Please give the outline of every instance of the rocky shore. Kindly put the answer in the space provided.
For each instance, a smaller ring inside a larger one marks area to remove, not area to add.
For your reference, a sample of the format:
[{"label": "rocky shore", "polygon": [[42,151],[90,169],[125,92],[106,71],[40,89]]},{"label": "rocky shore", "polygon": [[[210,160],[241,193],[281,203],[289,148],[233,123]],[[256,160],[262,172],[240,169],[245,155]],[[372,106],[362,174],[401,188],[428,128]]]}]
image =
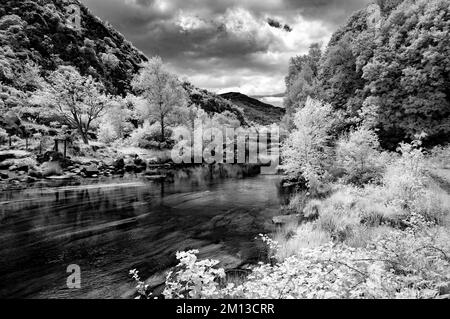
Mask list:
[{"label": "rocky shore", "polygon": [[48,180],[73,180],[85,178],[96,178],[118,176],[123,176],[127,174],[141,174],[150,180],[163,181],[161,180],[170,181],[172,175],[171,170],[176,169],[176,165],[170,162],[160,163],[154,160],[143,159],[136,154],[130,154],[114,159],[107,160],[90,158],[74,159],[70,157],[65,157],[61,152],[49,151],[36,155],[30,152],[21,150],[5,150],[0,152],[0,182],[2,190],[9,189],[19,189],[29,187],[36,183]]}]

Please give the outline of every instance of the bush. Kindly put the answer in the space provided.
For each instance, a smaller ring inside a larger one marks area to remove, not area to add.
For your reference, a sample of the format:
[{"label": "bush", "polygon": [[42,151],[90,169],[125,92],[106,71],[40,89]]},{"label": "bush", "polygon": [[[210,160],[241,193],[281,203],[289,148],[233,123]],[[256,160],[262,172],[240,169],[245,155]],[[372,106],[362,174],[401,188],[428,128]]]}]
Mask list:
[{"label": "bush", "polygon": [[382,173],[384,163],[382,159],[384,156],[379,150],[380,145],[376,133],[363,127],[361,127],[355,131],[350,132],[348,135],[341,137],[336,146],[336,151],[337,165],[345,170],[347,175],[344,177],[344,181],[360,185],[362,185],[372,181],[380,180]]},{"label": "bush", "polygon": [[62,175],[63,173],[63,171],[59,163],[57,162],[47,162],[43,164],[41,168],[42,170],[42,175],[45,177]]},{"label": "bush", "polygon": [[177,252],[176,256],[179,261],[179,263],[174,270],[168,273],[165,288],[163,294],[166,298],[191,298],[195,299],[220,297],[220,292],[218,289],[219,285],[216,279],[225,278],[225,271],[222,269],[218,269],[214,268],[220,261],[206,260],[198,261],[196,255],[198,253],[197,249],[185,252]]},{"label": "bush", "polygon": [[119,138],[118,134],[117,133],[112,125],[108,123],[102,123],[99,128],[98,135],[98,139],[100,142],[107,143],[111,143],[118,140]]},{"label": "bush", "polygon": [[145,123],[143,127],[137,129],[132,132],[130,137],[130,141],[133,146],[138,147],[150,149],[155,148],[172,148],[174,143],[172,139],[172,130],[166,127],[165,133],[166,135],[163,141],[161,143],[161,129],[159,123],[155,123],[151,125]]},{"label": "bush", "polygon": [[[197,261],[194,250],[176,254],[181,263],[168,275],[164,294],[165,298],[225,298],[266,299],[343,298],[434,298],[447,292],[450,279],[450,254],[449,235],[440,229],[433,228],[417,215],[409,219],[411,226],[405,231],[392,229],[374,240],[365,248],[353,248],[346,245],[323,244],[312,248],[295,247],[295,255],[283,259],[274,265],[262,263],[252,269],[251,273],[240,284],[228,283],[222,279],[225,277],[224,270],[214,268],[219,261],[209,260]],[[271,247],[280,247],[276,242],[270,241]],[[311,229],[306,228],[305,233],[311,233]]]},{"label": "bush", "polygon": [[432,163],[437,166],[441,168],[448,169],[450,168],[450,145],[446,145],[448,146],[438,146],[432,149],[430,153],[430,158]]}]

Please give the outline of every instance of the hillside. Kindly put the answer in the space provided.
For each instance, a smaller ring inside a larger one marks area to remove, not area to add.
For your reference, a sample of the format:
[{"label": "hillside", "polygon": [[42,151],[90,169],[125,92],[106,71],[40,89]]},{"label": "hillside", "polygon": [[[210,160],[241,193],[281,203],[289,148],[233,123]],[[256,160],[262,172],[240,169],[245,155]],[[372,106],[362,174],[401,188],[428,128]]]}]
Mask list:
[{"label": "hillside", "polygon": [[376,3],[354,13],[345,24],[334,33],[324,52],[316,45],[311,47],[308,54],[291,58],[287,79],[286,110],[289,115],[294,114],[297,106],[303,106],[309,96],[331,104],[337,118],[341,119],[334,130],[335,136],[353,129],[363,123],[368,124],[376,129],[382,147],[395,151],[401,141],[412,142],[417,136],[427,134],[422,143],[429,147],[447,142],[450,138],[450,80],[449,75],[450,57],[450,3],[445,0],[378,0]]},{"label": "hillside", "polygon": [[228,111],[236,115],[238,120],[240,121],[242,125],[247,125],[247,117],[239,107],[230,101],[221,96],[208,91],[207,90],[198,88],[192,85],[191,83],[186,82],[182,84],[184,88],[188,94],[192,104],[196,105],[202,109],[209,114],[218,113],[222,113]]},{"label": "hillside", "polygon": [[[3,0],[0,9],[0,52],[0,59],[4,56],[11,60],[9,64],[16,67],[30,61],[40,67],[44,73],[54,70],[60,65],[73,65],[84,75],[91,75],[101,81],[111,94],[123,94],[130,90],[130,81],[138,69],[138,65],[147,58],[118,32],[95,16],[83,5],[78,0],[37,0],[33,1],[13,0]],[[80,14],[81,30],[73,29],[66,21],[68,17],[66,9],[69,4],[74,4],[80,7]],[[5,82],[2,76],[0,74],[0,81]]]},{"label": "hillside", "polygon": [[256,123],[264,125],[280,122],[285,113],[284,109],[276,107],[272,105],[264,103],[258,100],[237,92],[230,92],[228,93],[220,94],[220,96],[227,100],[231,101],[234,104],[242,109],[245,116],[248,120]]}]

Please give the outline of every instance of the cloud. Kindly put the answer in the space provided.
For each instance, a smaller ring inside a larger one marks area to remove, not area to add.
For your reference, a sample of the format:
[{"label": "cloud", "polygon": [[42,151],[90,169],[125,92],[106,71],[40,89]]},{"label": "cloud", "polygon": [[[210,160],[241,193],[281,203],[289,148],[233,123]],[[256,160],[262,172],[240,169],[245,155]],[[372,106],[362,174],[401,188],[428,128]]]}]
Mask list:
[{"label": "cloud", "polygon": [[309,46],[315,42],[326,43],[335,29],[355,10],[363,7],[369,0],[225,0],[218,1],[200,0],[81,0],[90,8],[93,13],[108,21],[148,56],[159,55],[179,77],[186,77],[197,86],[216,91],[240,91],[245,94],[268,95],[284,91],[284,79],[290,57],[307,52]]},{"label": "cloud", "polygon": [[270,26],[278,29],[282,29],[287,32],[291,32],[292,30],[292,28],[288,25],[286,24],[284,25],[279,21],[275,19],[269,17],[268,19],[267,17],[267,22],[269,25]]}]

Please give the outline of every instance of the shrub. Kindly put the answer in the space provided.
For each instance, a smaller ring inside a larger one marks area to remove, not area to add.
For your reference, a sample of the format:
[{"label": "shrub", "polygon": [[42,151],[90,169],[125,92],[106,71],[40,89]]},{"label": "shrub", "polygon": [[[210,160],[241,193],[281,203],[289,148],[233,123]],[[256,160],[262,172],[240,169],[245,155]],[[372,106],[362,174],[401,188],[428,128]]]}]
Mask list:
[{"label": "shrub", "polygon": [[415,199],[416,199],[422,195],[425,188],[425,172],[426,170],[423,152],[421,148],[414,144],[401,144],[399,148],[401,155],[388,165],[382,181],[387,191],[387,198],[391,200],[394,204],[402,209],[406,209],[410,208]]},{"label": "shrub", "polygon": [[441,168],[447,169],[450,168],[450,145],[446,145],[448,146],[437,146],[430,151],[430,158],[432,163],[437,166]]},{"label": "shrub", "polygon": [[107,143],[111,143],[119,139],[119,137],[113,126],[109,123],[102,123],[99,128],[98,135],[98,139],[100,142]]},{"label": "shrub", "polygon": [[198,261],[196,255],[198,253],[197,249],[185,252],[177,252],[176,256],[179,261],[179,263],[174,270],[168,273],[165,288],[163,294],[166,298],[191,298],[195,299],[204,298],[212,298],[220,296],[219,285],[216,279],[225,277],[225,271],[222,269],[218,269],[214,268],[220,261],[206,260]]},{"label": "shrub", "polygon": [[132,145],[138,147],[151,149],[154,148],[169,148],[173,146],[172,134],[172,130],[166,127],[165,133],[166,135],[163,141],[161,141],[161,132],[160,125],[157,123],[150,125],[146,122],[143,127],[135,130],[131,133],[130,140]]},{"label": "shrub", "polygon": [[[310,248],[296,247],[295,255],[283,259],[274,265],[261,263],[252,270],[245,280],[237,284],[223,282],[224,270],[213,268],[219,262],[212,260],[197,261],[194,251],[177,253],[177,258],[181,261],[175,270],[169,273],[164,294],[166,298],[221,298],[274,299],[287,298],[291,299],[322,298],[433,298],[448,290],[448,283],[450,279],[450,254],[449,235],[440,229],[433,228],[419,216],[411,216],[410,227],[405,231],[392,229],[370,243],[367,248],[353,248],[343,244],[338,245],[326,244]],[[273,247],[280,247],[272,240],[269,244]],[[311,229],[306,229],[306,233],[311,233]]]},{"label": "shrub", "polygon": [[57,162],[47,162],[43,164],[41,168],[42,170],[42,174],[44,177],[53,176],[62,175],[63,171],[59,163]]},{"label": "shrub", "polygon": [[363,185],[370,181],[378,180],[381,178],[383,166],[382,153],[378,150],[380,146],[376,133],[364,127],[360,127],[360,128],[349,133],[348,135],[341,137],[337,144],[336,149],[337,164],[345,170],[348,175],[344,178],[348,182]]}]

